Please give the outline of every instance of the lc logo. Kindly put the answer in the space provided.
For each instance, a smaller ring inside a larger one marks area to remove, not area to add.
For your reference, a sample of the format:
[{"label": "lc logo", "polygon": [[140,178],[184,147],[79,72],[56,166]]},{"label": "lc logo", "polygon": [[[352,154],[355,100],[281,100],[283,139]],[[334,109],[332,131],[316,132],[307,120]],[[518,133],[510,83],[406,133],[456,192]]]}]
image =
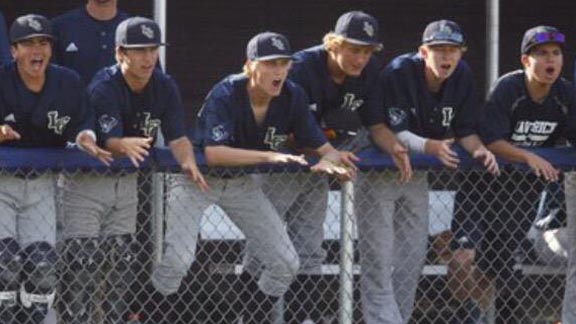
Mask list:
[{"label": "lc logo", "polygon": [[281,145],[287,141],[288,136],[286,135],[276,135],[276,128],[274,127],[268,127],[266,133],[264,141],[265,145],[266,143],[270,148],[271,150],[276,151],[280,148]]},{"label": "lc logo", "polygon": [[71,118],[68,116],[63,116],[65,117],[58,118],[58,111],[49,111],[48,113],[47,111],[48,125],[48,129],[53,130],[55,134],[62,135],[66,126],[69,122]]},{"label": "lc logo", "polygon": [[155,137],[158,127],[160,127],[161,123],[162,122],[158,119],[152,119],[151,117],[151,113],[147,112],[144,112],[143,115],[144,115],[144,119],[141,123],[141,125],[140,129],[145,137]]},{"label": "lc logo", "polygon": [[342,104],[340,108],[346,110],[352,111],[353,112],[357,110],[363,104],[364,100],[360,99],[356,99],[355,94],[351,93],[346,93],[343,99],[343,100]]}]

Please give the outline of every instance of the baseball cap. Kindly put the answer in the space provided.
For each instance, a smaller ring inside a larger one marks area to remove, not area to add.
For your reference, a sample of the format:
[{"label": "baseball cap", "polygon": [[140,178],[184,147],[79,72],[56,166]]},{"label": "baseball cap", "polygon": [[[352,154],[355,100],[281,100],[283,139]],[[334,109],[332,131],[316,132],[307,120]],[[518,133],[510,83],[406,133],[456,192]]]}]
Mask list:
[{"label": "baseball cap", "polygon": [[292,53],[290,45],[286,37],[281,34],[267,31],[267,32],[260,33],[253,37],[248,43],[246,51],[247,59],[251,61],[260,61],[271,60],[281,58],[292,58]]},{"label": "baseball cap", "polygon": [[557,28],[549,26],[538,26],[527,30],[524,35],[522,40],[521,49],[521,54],[527,54],[534,46],[547,43],[555,43],[564,46],[565,42],[565,35],[559,32]]},{"label": "baseball cap", "polygon": [[463,46],[465,45],[465,41],[463,33],[459,25],[453,21],[447,20],[439,20],[429,23],[426,27],[422,37],[422,44],[429,45],[450,45]]},{"label": "baseball cap", "polygon": [[371,45],[382,46],[381,42],[378,40],[379,32],[379,28],[377,20],[372,16],[361,11],[350,11],[340,16],[335,25],[334,33],[344,38],[349,43],[360,45]]},{"label": "baseball cap", "polygon": [[165,46],[166,44],[161,42],[161,34],[159,26],[152,20],[144,17],[133,17],[125,20],[120,23],[117,28],[115,38],[116,46],[126,48],[137,48],[161,46]]},{"label": "baseball cap", "polygon": [[11,43],[16,43],[28,39],[36,37],[45,37],[53,39],[52,28],[50,21],[45,17],[40,15],[34,14],[30,14],[18,17],[12,24],[10,30],[10,39]]}]

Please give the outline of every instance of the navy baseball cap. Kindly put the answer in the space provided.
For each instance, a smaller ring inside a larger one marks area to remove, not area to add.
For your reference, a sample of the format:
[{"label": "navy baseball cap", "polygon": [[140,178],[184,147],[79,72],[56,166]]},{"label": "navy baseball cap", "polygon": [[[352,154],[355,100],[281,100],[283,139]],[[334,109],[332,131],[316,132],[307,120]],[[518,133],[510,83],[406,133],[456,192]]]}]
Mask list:
[{"label": "navy baseball cap", "polygon": [[125,20],[120,23],[117,28],[115,38],[116,46],[126,48],[139,48],[161,46],[165,46],[166,44],[161,42],[161,34],[159,26],[152,20],[144,17],[133,17]]},{"label": "navy baseball cap", "polygon": [[371,45],[382,46],[382,45],[378,38],[379,36],[379,28],[377,20],[372,16],[361,11],[350,11],[340,16],[335,25],[334,33],[344,38],[347,42],[358,45]]},{"label": "navy baseball cap", "polygon": [[555,43],[563,47],[565,43],[565,35],[559,32],[557,28],[549,26],[538,26],[527,30],[524,35],[522,40],[521,49],[521,54],[528,54],[531,49],[537,45],[549,43]]},{"label": "navy baseball cap", "polygon": [[52,39],[54,38],[52,31],[52,27],[50,21],[45,17],[40,15],[34,14],[29,14],[20,17],[15,20],[11,26],[10,31],[10,40],[12,44],[28,39],[36,37],[46,37]]},{"label": "navy baseball cap", "polygon": [[463,33],[459,25],[453,21],[447,20],[440,20],[429,23],[425,29],[422,38],[422,44],[427,45],[448,45],[465,46],[465,41]]},{"label": "navy baseball cap", "polygon": [[292,59],[292,53],[290,45],[286,37],[281,34],[272,32],[265,32],[257,34],[248,43],[246,51],[247,59],[251,61],[260,61],[271,60],[281,58],[287,58]]}]

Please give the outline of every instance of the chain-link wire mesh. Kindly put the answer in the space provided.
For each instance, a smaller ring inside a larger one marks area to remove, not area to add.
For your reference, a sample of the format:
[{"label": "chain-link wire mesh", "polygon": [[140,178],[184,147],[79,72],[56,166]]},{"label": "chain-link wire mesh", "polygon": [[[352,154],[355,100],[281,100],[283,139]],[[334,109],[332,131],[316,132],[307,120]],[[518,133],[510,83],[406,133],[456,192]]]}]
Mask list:
[{"label": "chain-link wire mesh", "polygon": [[[327,176],[285,169],[250,175],[240,170],[223,174],[217,169],[205,173],[211,189],[205,194],[179,173],[160,173],[154,167],[137,172],[114,170],[85,170],[40,173],[25,169],[0,171],[0,191],[2,248],[2,302],[0,318],[10,324],[29,315],[31,305],[23,305],[22,291],[30,293],[32,304],[51,303],[55,323],[380,323],[408,321],[412,323],[464,323],[472,317],[480,323],[552,323],[560,318],[568,251],[568,237],[562,184],[546,184],[524,169],[506,168],[498,179],[482,171],[418,170],[410,183],[400,184],[394,171],[361,171],[353,186],[347,188]],[[51,270],[50,248],[29,248],[36,241],[48,242],[59,255]],[[158,173],[163,187],[161,199],[156,199]],[[352,262],[348,272],[341,274],[346,256]],[[351,223],[341,222],[344,215]]]}]

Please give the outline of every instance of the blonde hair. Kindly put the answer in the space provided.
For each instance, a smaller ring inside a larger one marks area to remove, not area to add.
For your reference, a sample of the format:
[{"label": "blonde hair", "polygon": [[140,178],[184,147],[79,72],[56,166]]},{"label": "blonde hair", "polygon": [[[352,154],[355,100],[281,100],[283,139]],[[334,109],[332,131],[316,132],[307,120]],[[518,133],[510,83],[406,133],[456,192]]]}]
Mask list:
[{"label": "blonde hair", "polygon": [[330,52],[339,47],[344,43],[345,39],[343,36],[335,34],[334,32],[330,32],[326,34],[325,34],[323,38],[323,45],[325,50]]},{"label": "blonde hair", "polygon": [[252,75],[253,68],[250,66],[254,63],[258,63],[256,62],[255,62],[248,60],[247,59],[242,68],[242,73],[248,78],[250,78]]}]

